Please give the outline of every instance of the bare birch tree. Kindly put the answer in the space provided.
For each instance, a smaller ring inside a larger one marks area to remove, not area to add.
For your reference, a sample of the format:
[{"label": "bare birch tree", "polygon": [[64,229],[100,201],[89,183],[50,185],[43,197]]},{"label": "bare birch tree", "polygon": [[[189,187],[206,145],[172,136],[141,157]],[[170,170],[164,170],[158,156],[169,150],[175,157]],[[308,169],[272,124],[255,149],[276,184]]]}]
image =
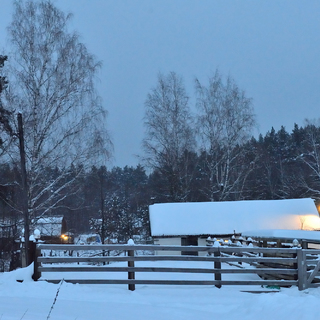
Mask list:
[{"label": "bare birch tree", "polygon": [[148,95],[145,104],[146,109],[145,114],[145,120],[146,136],[143,142],[144,149],[147,156],[146,158],[150,166],[155,170],[160,172],[165,181],[166,190],[163,190],[164,196],[171,201],[185,201],[188,191],[188,182],[191,178],[183,168],[186,168],[186,164],[181,165],[181,161],[186,151],[194,150],[195,144],[195,140],[192,128],[192,120],[188,103],[189,98],[186,93],[183,83],[182,78],[172,71],[167,75],[159,74],[157,84]]},{"label": "bare birch tree", "polygon": [[295,159],[303,165],[303,169],[300,173],[299,183],[302,188],[304,192],[303,196],[308,197],[312,197],[320,200],[320,120],[314,121],[306,120],[306,125],[304,129],[304,136],[303,143],[297,151],[298,155]]},{"label": "bare birch tree", "polygon": [[5,61],[7,61],[8,57],[6,56],[0,55],[0,156],[2,156],[6,151],[7,147],[11,140],[13,136],[13,130],[10,123],[10,119],[12,115],[10,111],[5,109],[2,103],[2,95],[8,85],[8,81],[6,76],[4,75],[3,74],[2,70],[4,66]]},{"label": "bare birch tree", "polygon": [[240,160],[243,155],[238,147],[244,143],[248,139],[255,124],[255,119],[251,99],[247,98],[244,91],[240,90],[234,80],[230,77],[224,82],[218,69],[213,76],[209,78],[209,82],[207,86],[201,84],[197,78],[195,82],[197,98],[198,120],[198,130],[202,143],[203,148],[207,154],[206,164],[208,175],[208,182],[206,190],[203,190],[211,201],[218,200],[226,200],[233,194],[240,191],[243,185],[243,180],[247,176],[249,168],[245,168],[242,164]]},{"label": "bare birch tree", "polygon": [[[106,110],[102,107],[101,100],[95,91],[95,77],[101,65],[80,41],[77,34],[67,29],[72,15],[63,13],[50,2],[51,1],[15,1],[13,18],[8,30],[12,50],[9,69],[11,77],[10,85],[6,93],[6,106],[12,110],[17,110],[23,114],[28,184],[28,208],[31,219],[47,214],[60,205],[70,192],[76,192],[76,189],[71,187],[86,166],[100,159],[104,160],[109,158],[112,145],[105,127]],[[55,168],[55,175],[48,175],[48,171]],[[72,167],[73,175],[69,174]]]}]

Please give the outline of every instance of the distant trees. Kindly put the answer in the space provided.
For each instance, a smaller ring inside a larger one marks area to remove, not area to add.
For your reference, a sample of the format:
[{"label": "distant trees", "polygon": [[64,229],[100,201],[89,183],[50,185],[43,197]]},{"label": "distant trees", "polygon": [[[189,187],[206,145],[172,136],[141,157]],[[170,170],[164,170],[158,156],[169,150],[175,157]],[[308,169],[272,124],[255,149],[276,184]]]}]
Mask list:
[{"label": "distant trees", "polygon": [[[3,72],[4,63],[8,60],[7,56],[0,55],[0,163],[6,162],[11,158],[8,154],[8,149],[12,141],[16,138],[12,126],[12,112],[6,109],[5,108],[2,102],[2,98],[8,86],[8,81],[6,77]],[[13,203],[14,199],[15,201],[19,200],[15,197],[13,190],[14,190],[14,183],[16,171],[17,168],[11,169],[8,163],[0,167],[0,208],[2,219],[8,223],[9,222],[8,215],[10,218],[10,223],[16,222],[17,212],[13,211],[9,203]]]},{"label": "distant trees", "polygon": [[241,193],[240,191],[250,168],[246,166],[242,159],[245,155],[246,148],[240,148],[251,136],[253,127],[255,126],[255,117],[253,111],[252,100],[246,97],[245,92],[240,89],[232,78],[228,77],[224,83],[221,75],[217,69],[213,76],[209,78],[209,82],[207,86],[203,85],[196,79],[196,87],[197,101],[196,105],[198,110],[197,119],[197,125],[200,138],[202,142],[203,156],[203,163],[208,174],[207,181],[202,190],[208,197],[211,201],[218,200],[225,200],[233,195],[238,194],[238,199]]},{"label": "distant trees", "polygon": [[[303,128],[296,125],[290,133],[283,127],[277,131],[273,128],[264,135],[261,134],[257,139],[253,137],[245,142],[236,146],[235,152],[242,154],[237,160],[236,168],[247,168],[247,176],[242,181],[241,189],[234,189],[236,193],[229,193],[225,200],[233,200],[237,197],[244,199],[284,199],[308,197],[319,199],[320,182],[314,170],[316,154],[309,141],[314,141],[313,146],[317,148],[320,144],[320,126],[308,123]],[[142,166],[138,165],[137,167],[115,167],[109,170],[105,168],[94,168],[84,176],[84,184],[83,191],[86,195],[84,202],[89,205],[84,209],[83,217],[91,217],[102,220],[100,198],[101,190],[104,199],[103,207],[105,212],[104,221],[106,240],[116,240],[120,242],[124,242],[133,235],[143,235],[145,239],[149,233],[148,206],[156,202],[171,202],[170,198],[163,195],[166,178],[157,168],[153,169],[147,174]],[[208,176],[209,172],[206,166],[207,157],[206,150],[199,152],[189,152],[187,162],[193,175],[190,185],[188,201],[211,201],[210,196],[201,190],[208,182]],[[103,173],[104,181],[101,189],[96,174],[101,169]],[[101,233],[101,222],[94,229]],[[314,140],[309,140],[311,132]],[[181,162],[182,164],[184,155],[182,155]]]},{"label": "distant trees", "polygon": [[296,150],[296,160],[302,164],[303,168],[303,172],[299,169],[299,180],[300,184],[304,187],[305,191],[305,196],[309,196],[311,195],[317,198],[320,198],[320,131],[319,120],[317,124],[317,122],[307,121],[304,129],[300,131],[300,136],[303,132],[303,139],[300,145]]},{"label": "distant trees", "polygon": [[251,136],[256,124],[252,101],[231,77],[223,78],[218,69],[209,79],[208,84],[203,84],[196,78],[195,85],[196,100],[195,105],[196,113],[192,115],[189,108],[189,100],[181,78],[172,72],[165,76],[160,74],[156,85],[147,96],[145,118],[146,135],[143,142],[147,160],[150,167],[149,183],[151,195],[150,202],[213,201],[220,201],[246,199],[285,199],[307,197],[320,198],[320,126],[315,123],[307,122],[304,128],[296,125],[291,133],[286,131],[283,126],[278,132],[273,128],[264,135],[260,135],[258,139]]},{"label": "distant trees", "polygon": [[[2,75],[2,73],[0,73],[0,94],[1,94],[7,84],[7,80],[6,80],[5,76]],[[0,55],[0,71],[2,67],[3,69],[4,63],[7,60],[7,56]]]},{"label": "distant trees", "polygon": [[249,175],[246,187],[248,191],[249,199],[287,199],[308,197],[319,199],[320,184],[317,167],[317,155],[320,143],[319,127],[311,124],[307,122],[303,128],[295,124],[291,133],[287,132],[283,126],[278,132],[272,128],[265,136],[260,135],[259,139],[251,139],[249,147],[256,152],[257,158],[254,169]]},{"label": "distant trees", "polygon": [[[7,86],[8,82],[6,78],[2,73],[2,69],[4,66],[5,61],[7,60],[7,56],[0,55],[0,97],[2,93]],[[1,105],[2,107],[2,103],[0,98],[0,107]]]},{"label": "distant trees", "polygon": [[265,134],[265,136],[260,135],[258,139],[252,139],[248,147],[255,152],[257,158],[255,162],[255,166],[251,177],[255,180],[247,184],[247,188],[251,193],[251,197],[258,199],[288,199],[300,196],[293,191],[296,189],[297,163],[294,162],[295,154],[292,148],[292,136],[286,131],[284,127],[282,127],[277,133],[273,128]]},{"label": "distant trees", "polygon": [[190,111],[188,101],[189,99],[186,93],[182,78],[172,71],[168,75],[159,74],[156,85],[147,96],[145,103],[145,114],[144,121],[146,132],[145,138],[143,141],[143,146],[146,153],[146,159],[149,166],[160,174],[163,180],[161,195],[166,197],[170,201],[185,201],[187,198],[191,178],[186,169],[188,165],[188,158],[187,153],[194,150],[195,146],[195,139]]},{"label": "distant trees", "polygon": [[86,179],[94,189],[91,188],[91,205],[89,209],[89,214],[91,217],[91,228],[101,236],[102,241],[126,241],[134,235],[139,235],[144,239],[149,236],[149,228],[148,207],[150,199],[148,188],[148,178],[142,166],[138,165],[137,167],[127,167],[122,168],[116,167],[109,171],[104,167],[97,168],[93,167]]},{"label": "distant trees", "polygon": [[12,115],[12,114],[9,110],[5,109],[2,103],[2,95],[4,91],[7,87],[8,85],[8,81],[5,75],[2,74],[2,70],[4,66],[5,61],[7,61],[7,56],[0,55],[0,131],[1,129],[0,136],[0,148],[1,152],[0,155],[4,152],[8,144],[6,140],[10,140],[12,138],[13,134],[13,130],[10,123],[10,119]]},{"label": "distant trees", "polygon": [[[103,166],[83,167],[83,174],[72,184],[67,185],[64,190],[66,195],[54,212],[65,216],[68,222],[69,230],[76,233],[89,232],[98,232],[104,241],[126,242],[130,237],[137,235],[146,240],[150,232],[149,225],[148,206],[156,202],[170,202],[170,198],[164,194],[166,177],[157,169],[151,169],[148,175],[142,165],[135,167],[114,167],[109,169]],[[237,159],[237,167],[248,168],[248,173],[241,187],[224,199],[233,200],[237,197],[243,199],[284,199],[310,197],[319,200],[320,181],[316,169],[317,154],[320,143],[320,127],[315,124],[308,123],[302,127],[295,125],[291,132],[287,132],[284,127],[277,131],[273,128],[264,135],[248,140],[244,143],[239,145],[235,148],[242,156]],[[179,163],[183,163],[184,156],[188,156],[188,170],[194,175],[189,187],[188,201],[211,201],[209,195],[202,192],[203,188],[208,183],[207,154],[203,149],[201,152],[190,152],[183,154]],[[14,213],[10,204],[22,202],[17,184],[11,184],[9,188],[0,188],[0,194],[2,198],[6,198],[8,205],[0,204],[1,217],[12,217]],[[0,173],[1,181],[6,184],[19,175],[19,168],[5,164],[0,164]],[[44,175],[48,180],[60,175],[60,169],[47,167]],[[70,167],[65,181],[71,181],[80,169]],[[92,230],[88,228],[90,219]]]},{"label": "distant trees", "polygon": [[[166,76],[159,74],[157,86],[147,95],[145,118],[146,136],[144,140],[144,148],[148,162],[153,170],[152,177],[158,185],[159,194],[155,194],[155,201],[195,201],[199,199],[206,199],[213,201],[241,198],[245,181],[252,167],[246,154],[247,149],[242,147],[249,139],[255,124],[252,102],[230,76],[225,81],[217,70],[214,75],[210,77],[208,85],[204,85],[196,78],[196,99],[197,115],[191,115],[188,103],[188,98],[181,79],[173,71]],[[197,156],[196,141],[202,143],[199,151],[200,157]],[[196,183],[198,190],[193,190]]]},{"label": "distant trees", "polygon": [[67,197],[75,192],[77,188],[70,188],[84,171],[85,167],[110,156],[111,148],[111,143],[105,127],[105,119],[106,113],[96,92],[94,82],[95,76],[101,65],[80,41],[77,33],[68,31],[68,26],[71,16],[65,14],[54,6],[50,1],[15,1],[13,18],[9,28],[9,36],[12,47],[12,57],[9,68],[10,74],[10,84],[5,96],[5,105],[9,110],[20,110],[23,114],[28,181],[28,203],[30,219],[49,213],[60,206]]}]

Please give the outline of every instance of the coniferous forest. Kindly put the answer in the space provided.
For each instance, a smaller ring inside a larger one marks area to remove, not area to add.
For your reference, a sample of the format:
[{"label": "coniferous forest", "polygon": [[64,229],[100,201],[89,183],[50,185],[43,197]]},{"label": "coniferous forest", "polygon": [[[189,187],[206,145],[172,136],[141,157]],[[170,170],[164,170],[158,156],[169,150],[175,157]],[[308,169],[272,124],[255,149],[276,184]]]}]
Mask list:
[{"label": "coniferous forest", "polygon": [[[149,235],[148,208],[150,204],[163,202],[206,201],[228,201],[250,199],[285,199],[311,197],[315,199],[319,199],[320,181],[320,128],[314,125],[309,124],[303,127],[295,126],[291,133],[282,128],[278,131],[272,129],[264,135],[260,135],[257,139],[253,137],[241,146],[237,146],[234,152],[242,155],[239,160],[231,165],[226,185],[222,184],[214,175],[215,180],[212,184],[212,176],[208,167],[208,160],[210,156],[206,151],[196,152],[185,150],[178,162],[177,173],[167,166],[156,168],[147,174],[145,168],[141,165],[134,167],[114,167],[109,169],[105,166],[95,167],[85,170],[79,175],[79,168],[62,168],[68,172],[65,178],[74,183],[63,189],[59,195],[63,199],[58,205],[52,206],[47,214],[52,215],[64,215],[68,221],[69,229],[77,233],[87,232],[93,227],[95,219],[103,219],[105,227],[105,235],[124,241],[134,234]],[[18,183],[21,179],[20,168],[4,163],[0,166],[1,174],[1,220],[8,218],[13,221],[18,221],[20,214],[16,208],[21,207],[21,191]],[[61,170],[57,167],[44,169],[39,182],[58,178]],[[44,202],[55,190],[48,190],[39,201]],[[39,209],[36,215],[40,216],[45,209]],[[180,179],[174,179],[178,174]],[[59,184],[55,187],[59,190]]]}]

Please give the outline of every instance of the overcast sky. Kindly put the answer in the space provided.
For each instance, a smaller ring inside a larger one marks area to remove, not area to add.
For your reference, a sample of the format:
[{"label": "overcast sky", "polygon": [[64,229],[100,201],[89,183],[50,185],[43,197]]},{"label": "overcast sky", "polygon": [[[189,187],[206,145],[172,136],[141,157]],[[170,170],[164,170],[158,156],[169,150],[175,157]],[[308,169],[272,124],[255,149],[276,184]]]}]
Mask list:
[{"label": "overcast sky", "polygon": [[[282,124],[291,132],[294,122],[303,125],[305,119],[318,119],[320,114],[320,0],[299,1],[293,0],[238,0],[86,0],[55,0],[54,3],[65,12],[72,12],[74,17],[70,27],[78,31],[82,40],[103,64],[98,89],[104,104],[109,113],[107,127],[111,133],[115,148],[113,166],[137,165],[136,154],[142,154],[141,143],[144,132],[143,124],[144,102],[149,91],[156,84],[157,74],[174,71],[183,77],[192,105],[194,90],[194,78],[198,77],[203,83],[218,67],[222,74],[232,76],[240,88],[245,90],[248,97],[252,97],[259,127],[255,135],[260,131],[263,135],[273,126],[277,131]],[[12,6],[11,0],[0,0],[0,52],[6,52],[6,27],[11,20]]]}]

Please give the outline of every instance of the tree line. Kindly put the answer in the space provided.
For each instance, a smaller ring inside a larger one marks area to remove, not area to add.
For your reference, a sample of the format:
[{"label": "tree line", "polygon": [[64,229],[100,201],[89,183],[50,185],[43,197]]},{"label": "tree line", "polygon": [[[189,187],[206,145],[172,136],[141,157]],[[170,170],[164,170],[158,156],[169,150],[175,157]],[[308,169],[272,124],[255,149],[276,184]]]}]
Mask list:
[{"label": "tree line", "polygon": [[[176,180],[176,187],[172,188],[169,182],[172,178],[166,166],[155,168],[149,177],[150,188],[154,202],[213,201],[287,199],[310,197],[318,201],[320,194],[320,127],[310,122],[300,127],[296,124],[291,132],[287,132],[284,127],[277,131],[273,128],[264,135],[260,134],[258,138],[252,137],[242,144],[236,145],[229,158],[236,158],[236,161],[228,161],[228,176],[223,181],[219,179],[219,174],[224,174],[225,164],[218,170],[216,174],[212,176],[212,151],[201,150],[197,152],[191,151],[185,151],[177,161],[177,169],[180,178]],[[222,159],[224,150],[215,149],[216,157]]]},{"label": "tree line", "polygon": [[[311,197],[319,200],[320,186],[320,127],[310,123],[302,127],[295,125],[291,132],[287,132],[284,127],[277,131],[273,129],[257,138],[253,137],[241,145],[237,146],[234,152],[240,154],[237,161],[230,165],[227,185],[223,185],[217,180],[213,184],[209,158],[210,154],[203,150],[197,152],[185,150],[177,160],[176,170],[180,172],[179,179],[174,180],[177,184],[175,188],[169,183],[173,178],[165,164],[156,168],[149,172],[141,165],[134,167],[113,167],[109,169],[105,166],[93,166],[89,170],[71,167],[62,169],[68,173],[60,183],[73,182],[60,191],[61,202],[47,210],[48,215],[62,215],[66,217],[70,230],[76,233],[87,232],[98,232],[105,241],[125,241],[134,235],[140,235],[145,239],[150,234],[148,210],[149,204],[170,202],[226,201],[268,199],[285,199]],[[1,218],[7,217],[19,219],[19,212],[14,208],[21,205],[19,185],[11,183],[21,179],[20,168],[1,163],[0,168],[2,183],[8,186],[1,189]],[[61,169],[47,167],[37,184],[58,177]],[[44,194],[39,201],[46,202],[50,200],[51,194],[56,192],[60,187],[59,183]],[[39,210],[36,216],[41,216],[43,211]]]}]

